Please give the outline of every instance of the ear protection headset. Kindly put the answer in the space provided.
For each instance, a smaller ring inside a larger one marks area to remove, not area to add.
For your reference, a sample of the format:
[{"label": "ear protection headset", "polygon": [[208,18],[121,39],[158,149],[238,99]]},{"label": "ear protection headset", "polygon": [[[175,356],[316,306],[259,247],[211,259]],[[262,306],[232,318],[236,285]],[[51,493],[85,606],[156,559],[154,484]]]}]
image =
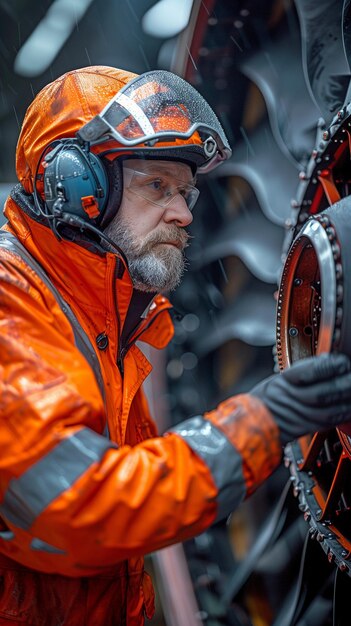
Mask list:
[{"label": "ear protection headset", "polygon": [[[103,228],[110,222],[120,207],[123,191],[123,168],[118,158],[113,161],[99,157],[91,152],[89,143],[83,143],[76,138],[58,140],[49,145],[42,154],[39,160],[35,174],[33,195],[35,208],[38,215],[45,217],[58,240],[74,237],[71,229],[85,233],[89,232],[108,243],[124,260],[128,264],[123,251],[103,232]],[[38,189],[38,181],[43,181],[44,202]],[[64,226],[70,226],[68,235]],[[38,174],[42,166],[44,173]]]},{"label": "ear protection headset", "polygon": [[[39,160],[34,182],[34,200],[37,213],[48,219],[53,230],[57,237],[62,238],[59,232],[60,222],[86,230],[96,231],[101,236],[100,228],[104,228],[111,220],[118,211],[122,199],[123,185],[123,169],[118,159],[111,161],[98,156],[91,152],[88,143],[83,143],[76,138],[57,140],[47,147]],[[43,183],[43,199],[39,193],[38,185],[39,180]],[[43,174],[38,173],[42,166]]]},{"label": "ear protection headset", "polygon": [[109,187],[106,171],[100,159],[88,150],[78,145],[77,141],[68,141],[61,141],[45,155],[44,166],[44,196],[49,212],[53,215],[60,205],[67,212],[85,219],[91,219],[96,222],[103,212],[107,202]]}]

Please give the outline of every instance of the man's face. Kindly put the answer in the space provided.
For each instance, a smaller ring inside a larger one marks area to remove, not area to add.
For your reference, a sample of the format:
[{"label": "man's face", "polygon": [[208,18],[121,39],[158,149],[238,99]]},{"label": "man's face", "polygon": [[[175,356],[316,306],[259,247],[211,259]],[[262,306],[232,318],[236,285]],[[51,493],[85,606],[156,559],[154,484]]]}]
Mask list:
[{"label": "man's face", "polygon": [[124,184],[123,199],[117,215],[104,231],[123,251],[127,259],[134,286],[140,290],[152,292],[169,291],[175,288],[180,282],[185,266],[184,249],[187,245],[188,237],[185,229],[193,220],[185,198],[193,190],[187,185],[195,185],[190,166],[179,162],[132,159],[124,162]]}]

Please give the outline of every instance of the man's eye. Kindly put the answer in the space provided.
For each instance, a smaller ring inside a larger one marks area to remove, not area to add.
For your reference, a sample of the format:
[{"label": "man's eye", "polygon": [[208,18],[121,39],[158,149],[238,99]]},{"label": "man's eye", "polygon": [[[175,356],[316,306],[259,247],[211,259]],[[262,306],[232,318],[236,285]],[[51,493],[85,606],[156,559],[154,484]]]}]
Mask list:
[{"label": "man's eye", "polygon": [[160,179],[157,179],[153,180],[148,183],[151,188],[156,191],[157,191],[161,190],[162,186],[162,182]]}]

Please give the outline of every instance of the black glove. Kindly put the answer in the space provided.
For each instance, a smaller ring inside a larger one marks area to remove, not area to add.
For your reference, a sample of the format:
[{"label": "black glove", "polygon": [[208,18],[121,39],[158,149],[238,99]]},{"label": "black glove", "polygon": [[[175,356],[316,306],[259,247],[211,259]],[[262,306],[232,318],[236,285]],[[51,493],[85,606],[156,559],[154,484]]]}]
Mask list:
[{"label": "black glove", "polygon": [[323,354],[317,356],[304,359],[297,362],[280,374],[274,375],[255,386],[250,393],[260,399],[266,406],[273,416],[281,432],[281,441],[283,445],[290,441],[308,433],[331,428],[351,419],[351,365],[350,360],[346,355],[338,354]]}]

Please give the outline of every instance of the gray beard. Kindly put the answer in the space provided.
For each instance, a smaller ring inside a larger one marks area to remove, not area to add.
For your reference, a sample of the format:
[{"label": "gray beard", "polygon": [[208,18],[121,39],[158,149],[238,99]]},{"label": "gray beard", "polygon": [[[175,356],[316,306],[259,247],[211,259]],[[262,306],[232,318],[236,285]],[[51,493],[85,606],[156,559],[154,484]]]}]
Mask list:
[{"label": "gray beard", "polygon": [[[174,246],[159,245],[160,242],[171,241],[180,241],[182,248],[186,246],[188,235],[184,230],[172,225],[148,236],[143,241],[138,242],[134,239],[131,228],[128,224],[115,219],[106,228],[104,232],[122,251],[127,258],[129,271],[135,288],[145,292],[168,292],[174,290],[180,283],[186,267],[186,261],[183,251]],[[105,247],[114,253],[116,251],[106,242]]]}]

